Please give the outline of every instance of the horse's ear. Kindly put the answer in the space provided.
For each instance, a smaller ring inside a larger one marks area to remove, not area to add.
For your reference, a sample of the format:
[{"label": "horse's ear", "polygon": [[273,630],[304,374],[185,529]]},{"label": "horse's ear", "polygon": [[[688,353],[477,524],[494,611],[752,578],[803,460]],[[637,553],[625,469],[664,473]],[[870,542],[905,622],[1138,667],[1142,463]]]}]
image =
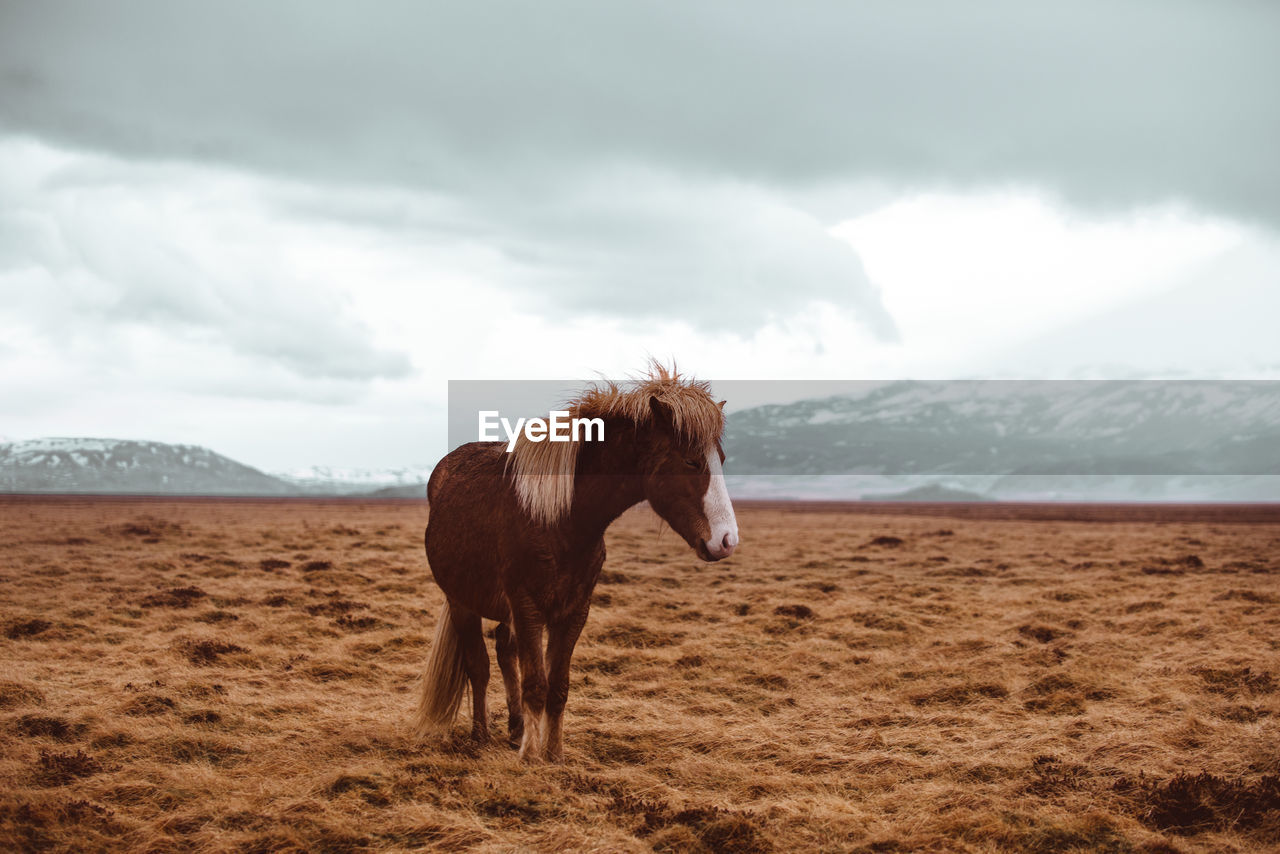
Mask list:
[{"label": "horse's ear", "polygon": [[649,401],[651,411],[655,425],[659,426],[673,433],[675,432],[675,420],[674,413],[670,406],[661,401],[657,396],[651,395]]}]

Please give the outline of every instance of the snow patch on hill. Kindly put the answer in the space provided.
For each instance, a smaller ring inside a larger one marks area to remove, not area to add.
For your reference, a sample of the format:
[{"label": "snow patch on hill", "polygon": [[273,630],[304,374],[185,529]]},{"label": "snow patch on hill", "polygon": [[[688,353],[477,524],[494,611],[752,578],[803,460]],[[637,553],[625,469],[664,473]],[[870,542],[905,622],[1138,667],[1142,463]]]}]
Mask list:
[{"label": "snow patch on hill", "polygon": [[318,481],[328,481],[373,487],[390,486],[423,483],[429,478],[433,465],[419,465],[399,468],[363,468],[320,466],[304,467],[272,472],[273,475],[286,480],[299,482]]},{"label": "snow patch on hill", "polygon": [[0,492],[62,492],[79,493],[275,495],[287,494],[294,491],[287,483],[199,446],[122,439],[52,437],[0,444]]}]

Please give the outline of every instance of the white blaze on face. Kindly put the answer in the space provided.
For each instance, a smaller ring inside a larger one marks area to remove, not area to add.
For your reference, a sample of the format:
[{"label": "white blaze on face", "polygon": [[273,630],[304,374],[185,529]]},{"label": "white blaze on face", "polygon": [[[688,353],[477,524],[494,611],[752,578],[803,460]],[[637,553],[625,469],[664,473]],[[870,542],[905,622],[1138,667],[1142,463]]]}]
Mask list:
[{"label": "white blaze on face", "polygon": [[739,542],[738,526],[727,490],[718,449],[714,446],[709,449],[707,458],[710,478],[703,500],[703,511],[710,527],[710,535],[707,542],[707,548],[712,557],[719,559],[731,555]]}]

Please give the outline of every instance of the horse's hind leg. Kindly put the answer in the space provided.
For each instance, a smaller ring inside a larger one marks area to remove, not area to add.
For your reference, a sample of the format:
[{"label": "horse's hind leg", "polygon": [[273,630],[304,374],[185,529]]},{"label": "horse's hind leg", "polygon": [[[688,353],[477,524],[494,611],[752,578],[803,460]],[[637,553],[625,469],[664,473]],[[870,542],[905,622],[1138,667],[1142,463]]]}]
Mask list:
[{"label": "horse's hind leg", "polygon": [[517,652],[515,640],[507,624],[499,623],[495,630],[496,649],[498,662],[503,679],[509,716],[508,721],[508,741],[513,748],[519,748],[523,732],[523,720],[521,708],[521,694],[517,661]]},{"label": "horse's hind leg", "polygon": [[470,683],[472,699],[472,739],[481,744],[488,743],[489,737],[486,706],[486,693],[490,669],[489,660],[483,637],[481,617],[451,602],[450,610],[464,660],[464,666]]}]

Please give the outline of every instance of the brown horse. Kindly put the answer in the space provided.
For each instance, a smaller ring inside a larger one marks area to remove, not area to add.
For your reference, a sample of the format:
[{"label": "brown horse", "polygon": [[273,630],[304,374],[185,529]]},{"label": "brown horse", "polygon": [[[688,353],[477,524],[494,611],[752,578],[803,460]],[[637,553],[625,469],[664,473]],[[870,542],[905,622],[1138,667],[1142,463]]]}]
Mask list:
[{"label": "brown horse", "polygon": [[469,443],[454,450],[438,463],[428,483],[430,513],[424,541],[432,572],[447,599],[438,621],[416,720],[420,733],[450,727],[469,683],[472,700],[472,737],[481,744],[489,740],[485,699],[490,664],[482,633],[481,618],[498,621],[494,636],[508,704],[509,739],[525,760],[562,760],[562,716],[568,693],[570,663],[605,556],[604,531],[623,511],[644,500],[707,562],[728,557],[738,544],[738,529],[722,473],[723,403],[712,400],[707,386],[655,365],[647,376],[622,386],[611,383],[591,387],[565,407],[575,417],[604,419],[603,441],[531,442],[522,436],[510,455],[501,443]]}]

